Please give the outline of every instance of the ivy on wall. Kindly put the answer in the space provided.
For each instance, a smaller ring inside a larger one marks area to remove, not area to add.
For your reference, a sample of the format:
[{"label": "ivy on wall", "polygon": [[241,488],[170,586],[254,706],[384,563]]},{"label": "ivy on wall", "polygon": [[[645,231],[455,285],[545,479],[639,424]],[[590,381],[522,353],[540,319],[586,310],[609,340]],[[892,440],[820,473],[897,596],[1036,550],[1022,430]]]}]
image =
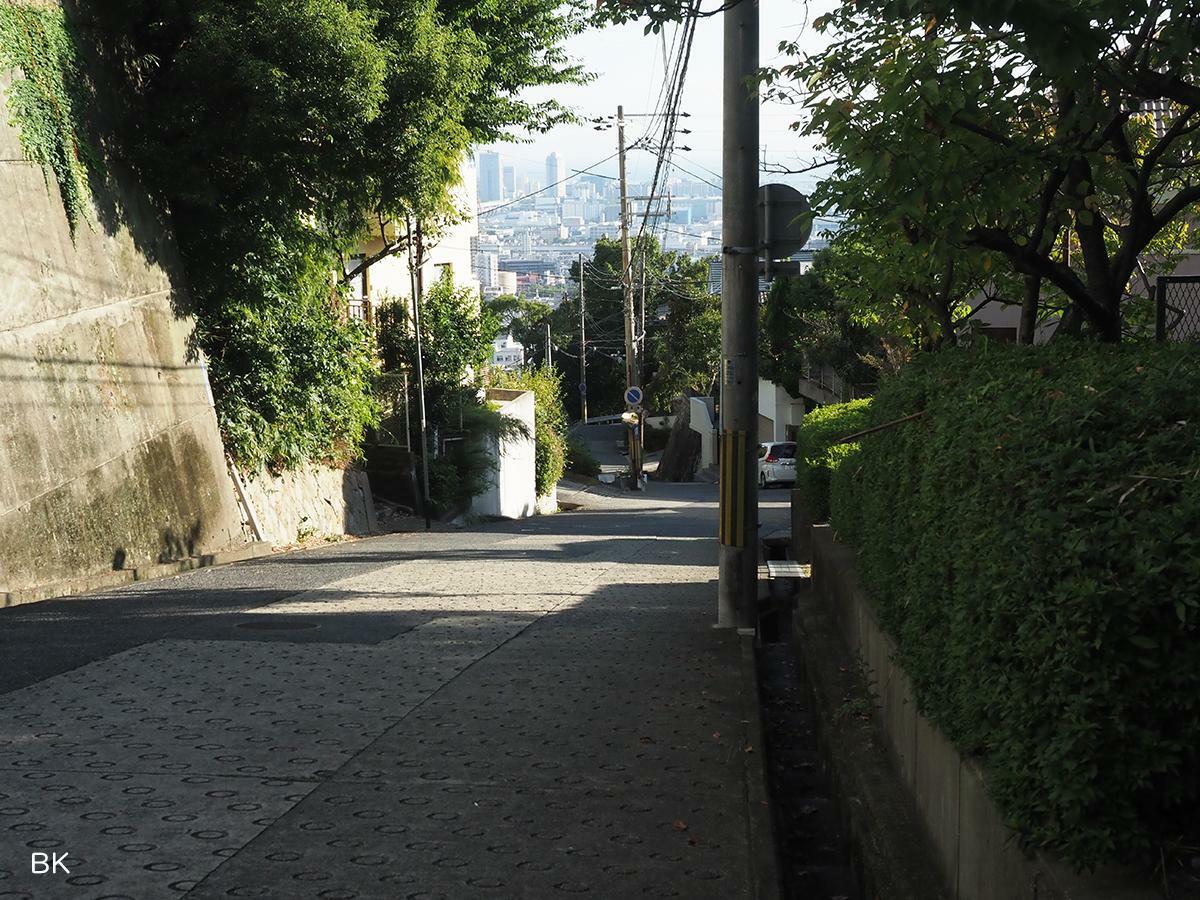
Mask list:
[{"label": "ivy on wall", "polygon": [[80,222],[89,218],[91,193],[88,178],[88,161],[92,157],[79,134],[76,114],[80,106],[82,78],[74,42],[61,6],[0,0],[0,69],[19,71],[8,90],[8,109],[11,120],[19,130],[20,140],[26,158],[42,167],[47,179],[52,174],[57,184],[73,236]]}]

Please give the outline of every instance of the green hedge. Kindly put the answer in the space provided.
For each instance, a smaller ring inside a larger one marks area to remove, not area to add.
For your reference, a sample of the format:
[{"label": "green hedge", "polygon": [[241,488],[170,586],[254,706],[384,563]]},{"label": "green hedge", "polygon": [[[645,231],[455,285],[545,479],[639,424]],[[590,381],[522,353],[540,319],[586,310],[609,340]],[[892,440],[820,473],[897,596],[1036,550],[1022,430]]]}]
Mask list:
[{"label": "green hedge", "polygon": [[815,522],[824,522],[830,517],[830,475],[856,445],[834,444],[839,440],[866,427],[867,413],[871,402],[868,398],[843,403],[820,407],[805,414],[797,435],[795,489],[799,491],[806,510]]},{"label": "green hedge", "polygon": [[1200,356],[1193,347],[1063,345],[1029,349],[986,344],[976,352],[949,351],[924,357],[881,385],[871,410],[871,424],[883,424],[923,410],[924,416],[870,435],[834,475],[834,527],[858,548],[861,572],[914,684],[918,704],[962,750],[986,757],[991,792],[1003,813],[1030,844],[1055,850],[1077,866],[1148,856],[1195,817],[1200,717]]}]

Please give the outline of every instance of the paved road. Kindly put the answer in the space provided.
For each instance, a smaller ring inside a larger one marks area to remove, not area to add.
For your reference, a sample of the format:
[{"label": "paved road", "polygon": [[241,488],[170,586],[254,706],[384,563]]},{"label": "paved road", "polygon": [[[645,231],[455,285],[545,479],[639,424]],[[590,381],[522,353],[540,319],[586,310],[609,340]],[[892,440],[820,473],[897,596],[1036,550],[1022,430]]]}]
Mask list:
[{"label": "paved road", "polygon": [[[642,498],[590,496],[587,511],[464,532],[389,536],[187,575],[98,597],[51,602],[0,612],[0,897],[552,898],[558,896],[728,898],[755,896],[762,842],[753,840],[759,765],[747,736],[754,705],[737,637],[710,629],[715,606],[713,487],[664,484]],[[70,874],[32,875],[31,853],[65,853]],[[778,500],[764,517],[778,523],[785,515]]]}]

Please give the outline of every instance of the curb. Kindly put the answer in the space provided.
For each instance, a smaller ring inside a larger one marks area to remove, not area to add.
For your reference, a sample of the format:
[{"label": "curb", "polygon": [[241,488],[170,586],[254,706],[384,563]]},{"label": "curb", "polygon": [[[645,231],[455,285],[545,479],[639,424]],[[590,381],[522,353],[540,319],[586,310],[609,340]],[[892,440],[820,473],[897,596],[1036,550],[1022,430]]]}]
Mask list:
[{"label": "curb", "polygon": [[219,552],[189,557],[185,559],[133,568],[98,573],[49,583],[35,587],[11,592],[0,591],[0,609],[82,594],[180,574],[196,569],[227,564],[265,556],[271,553],[271,544],[260,540],[243,546]]},{"label": "curb", "polygon": [[782,880],[778,860],[773,818],[768,799],[765,745],[762,726],[762,710],[759,700],[755,653],[755,637],[751,633],[738,636],[740,655],[740,671],[745,712],[743,749],[750,748],[752,752],[743,752],[747,790],[747,824],[749,851],[750,879],[755,900],[778,900],[782,895]]}]

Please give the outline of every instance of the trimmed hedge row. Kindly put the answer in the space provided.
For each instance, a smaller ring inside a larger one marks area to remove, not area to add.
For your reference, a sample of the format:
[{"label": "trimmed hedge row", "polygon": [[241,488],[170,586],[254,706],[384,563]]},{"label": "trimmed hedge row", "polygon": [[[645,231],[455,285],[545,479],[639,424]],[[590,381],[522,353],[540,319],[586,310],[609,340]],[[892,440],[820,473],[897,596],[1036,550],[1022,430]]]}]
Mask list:
[{"label": "trimmed hedge row", "polygon": [[1061,345],[1027,348],[987,344],[973,352],[950,351],[929,355],[882,383],[870,412],[870,425],[887,423],[923,410],[923,416],[867,436],[833,476],[833,524],[839,536],[858,546],[861,574],[911,676],[918,704],[961,749],[986,758],[990,789],[1002,812],[1030,844],[1054,850],[1078,867],[1142,857],[1195,820],[1200,768],[1200,354],[1192,347]]},{"label": "trimmed hedge row", "polygon": [[835,442],[866,427],[869,398],[820,407],[805,414],[797,434],[795,489],[799,491],[806,510],[814,522],[828,521],[830,514],[830,477],[832,472],[857,445],[834,444]]}]

